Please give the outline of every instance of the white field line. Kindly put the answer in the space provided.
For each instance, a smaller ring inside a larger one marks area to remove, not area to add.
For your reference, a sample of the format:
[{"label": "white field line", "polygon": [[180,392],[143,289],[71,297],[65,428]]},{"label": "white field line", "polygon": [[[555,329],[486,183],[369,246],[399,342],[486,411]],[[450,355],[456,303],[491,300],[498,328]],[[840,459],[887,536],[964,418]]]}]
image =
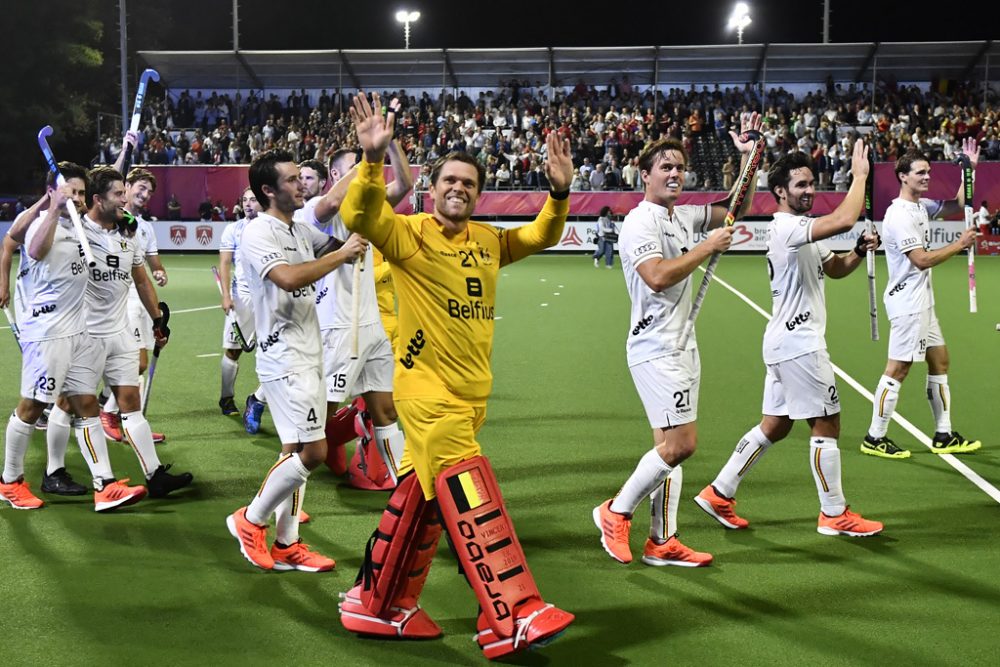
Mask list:
[{"label": "white field line", "polygon": [[[950,465],[986,494],[1000,504],[1000,491],[994,486],[951,454],[945,454],[938,457]],[[891,417],[919,442],[930,448],[932,439],[897,412]],[[834,363],[833,368],[835,373],[867,400],[874,405],[874,395],[863,386]],[[714,280],[730,291],[767,320],[771,320],[771,315],[735,288],[716,275]]]},{"label": "white field line", "polygon": [[208,354],[203,354],[195,355],[197,359],[198,358],[206,358],[217,357],[221,356],[221,353],[206,353]]},{"label": "white field line", "polygon": [[221,310],[221,305],[217,304],[216,305],[203,307],[185,309],[177,310],[171,310],[171,315],[176,314],[181,314],[186,313],[206,311],[216,309]]}]

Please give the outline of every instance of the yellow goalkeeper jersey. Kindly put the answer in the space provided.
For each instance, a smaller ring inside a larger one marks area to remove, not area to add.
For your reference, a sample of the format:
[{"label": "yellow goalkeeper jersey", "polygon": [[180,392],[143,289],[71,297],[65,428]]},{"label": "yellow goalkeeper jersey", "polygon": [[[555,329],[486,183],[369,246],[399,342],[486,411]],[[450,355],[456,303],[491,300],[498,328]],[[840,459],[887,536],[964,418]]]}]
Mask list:
[{"label": "yellow goalkeeper jersey", "polygon": [[375,293],[380,315],[396,317],[395,295],[391,267],[376,247],[373,251],[373,278],[375,282]]},{"label": "yellow goalkeeper jersey", "polygon": [[390,263],[399,305],[399,323],[393,393],[396,398],[457,398],[473,403],[485,403],[492,386],[490,359],[493,339],[498,269],[559,242],[569,209],[569,201],[549,198],[534,222],[514,229],[500,229],[483,223],[469,222],[466,229],[451,239],[443,233],[443,226],[430,214],[396,215],[386,201],[382,162],[374,164],[362,161],[339,212],[347,227],[368,239]]}]

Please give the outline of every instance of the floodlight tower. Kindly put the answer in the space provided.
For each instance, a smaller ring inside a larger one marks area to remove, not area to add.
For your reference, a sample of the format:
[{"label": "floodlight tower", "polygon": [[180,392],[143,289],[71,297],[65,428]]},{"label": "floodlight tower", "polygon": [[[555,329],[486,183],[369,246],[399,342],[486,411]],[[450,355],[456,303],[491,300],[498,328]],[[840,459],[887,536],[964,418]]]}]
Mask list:
[{"label": "floodlight tower", "polygon": [[396,20],[404,25],[404,37],[405,49],[409,49],[410,33],[410,24],[418,20],[421,15],[419,11],[398,10],[395,15]]},{"label": "floodlight tower", "polygon": [[728,29],[737,28],[738,44],[742,45],[743,41],[743,31],[752,21],[749,14],[749,6],[745,3],[739,1],[734,8],[733,12],[728,21]]}]

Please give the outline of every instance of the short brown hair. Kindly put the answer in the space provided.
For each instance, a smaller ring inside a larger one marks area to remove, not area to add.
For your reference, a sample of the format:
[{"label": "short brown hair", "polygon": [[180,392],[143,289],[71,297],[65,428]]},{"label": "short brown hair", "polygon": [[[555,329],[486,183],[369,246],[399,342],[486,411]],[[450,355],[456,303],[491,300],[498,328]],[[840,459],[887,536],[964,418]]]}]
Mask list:
[{"label": "short brown hair", "polygon": [[441,170],[446,163],[452,161],[462,162],[473,166],[477,170],[478,184],[478,191],[480,194],[485,186],[486,176],[486,171],[485,166],[469,153],[458,151],[453,151],[440,158],[433,164],[430,177],[432,185],[436,185]]},{"label": "short brown hair", "polygon": [[682,155],[684,162],[683,166],[687,166],[689,158],[682,143],[677,139],[670,137],[664,137],[653,142],[646,146],[639,155],[639,170],[648,172],[651,171],[656,160],[668,151],[677,151]]},{"label": "short brown hair", "polygon": [[[64,161],[57,164],[59,171],[66,180],[74,178],[78,178],[82,180],[86,186],[89,182],[89,175],[87,169],[77,164],[70,162]],[[47,187],[56,188],[57,176],[53,172],[49,171],[46,178],[46,183]]]},{"label": "short brown hair", "polygon": [[808,154],[798,151],[783,154],[771,167],[768,171],[768,187],[777,202],[781,202],[776,192],[776,188],[780,186],[787,190],[790,179],[790,172],[796,169],[803,168],[808,168],[810,171],[815,172],[812,160]]},{"label": "short brown hair", "polygon": [[129,185],[133,185],[139,181],[144,180],[148,181],[152,187],[152,190],[155,192],[157,185],[156,177],[148,169],[137,167],[130,170],[124,181]]},{"label": "short brown hair", "polygon": [[86,189],[86,202],[89,209],[93,204],[93,196],[99,196],[103,197],[111,188],[111,185],[117,181],[124,182],[124,178],[120,172],[111,166],[99,166],[92,169],[89,173],[89,178]]},{"label": "short brown hair", "polygon": [[894,170],[898,180],[901,175],[907,174],[911,171],[913,163],[920,161],[924,161],[929,163],[927,156],[919,151],[911,149],[907,151],[896,160],[895,166]]}]

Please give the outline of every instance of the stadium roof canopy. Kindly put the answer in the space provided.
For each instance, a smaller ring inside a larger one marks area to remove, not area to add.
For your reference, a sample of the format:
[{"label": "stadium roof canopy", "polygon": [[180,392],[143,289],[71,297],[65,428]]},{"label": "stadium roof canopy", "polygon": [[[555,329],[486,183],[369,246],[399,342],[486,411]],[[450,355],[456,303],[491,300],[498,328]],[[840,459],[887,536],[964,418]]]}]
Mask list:
[{"label": "stadium roof canopy", "polygon": [[290,88],[375,89],[490,88],[513,77],[537,85],[571,86],[582,80],[589,85],[606,85],[612,77],[628,76],[632,85],[661,87],[714,84],[762,84],[766,86],[822,82],[829,76],[838,82],[866,82],[887,77],[902,82],[921,82],[939,79],[970,80],[1000,80],[1000,45],[990,41],[898,43],[764,44],[690,46],[594,47],[511,49],[317,50],[303,51],[139,51],[142,60],[161,74],[163,84],[172,89],[286,89]]}]

